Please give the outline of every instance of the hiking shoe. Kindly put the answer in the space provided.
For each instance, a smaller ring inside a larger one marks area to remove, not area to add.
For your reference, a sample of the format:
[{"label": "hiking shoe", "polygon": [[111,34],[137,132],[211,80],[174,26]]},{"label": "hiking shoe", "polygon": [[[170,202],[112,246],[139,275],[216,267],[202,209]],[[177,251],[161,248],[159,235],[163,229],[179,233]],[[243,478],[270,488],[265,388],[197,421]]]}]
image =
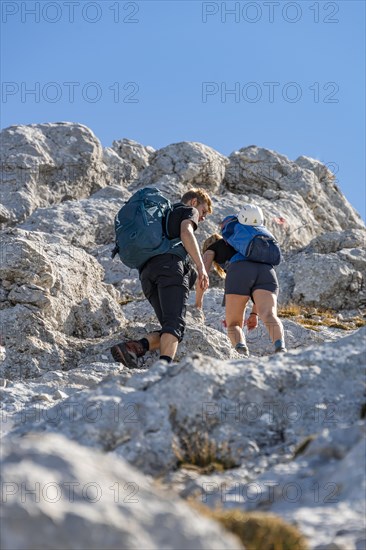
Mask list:
[{"label": "hiking shoe", "polygon": [[235,350],[241,355],[245,357],[249,357],[249,351],[246,345],[242,343],[238,343],[235,347]]},{"label": "hiking shoe", "polygon": [[275,353],[286,353],[287,351],[287,349],[285,347],[281,346],[282,347],[275,348]]},{"label": "hiking shoe", "polygon": [[138,358],[145,355],[145,351],[141,342],[132,340],[115,345],[111,349],[111,353],[115,361],[123,364],[129,368],[138,368]]}]

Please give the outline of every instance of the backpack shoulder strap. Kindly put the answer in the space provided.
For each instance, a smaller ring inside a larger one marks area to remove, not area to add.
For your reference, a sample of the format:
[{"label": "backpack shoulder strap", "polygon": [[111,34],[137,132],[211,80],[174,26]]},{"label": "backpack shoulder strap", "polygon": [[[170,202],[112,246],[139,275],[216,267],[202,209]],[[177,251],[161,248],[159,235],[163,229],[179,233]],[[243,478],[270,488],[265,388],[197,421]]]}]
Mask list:
[{"label": "backpack shoulder strap", "polygon": [[178,203],[171,204],[166,213],[164,217],[163,225],[163,229],[164,233],[168,239],[171,239],[168,229],[168,224],[171,213],[175,210],[186,206],[182,203],[178,202]]},{"label": "backpack shoulder strap", "polygon": [[274,236],[266,227],[262,225],[263,226],[255,226],[257,233],[257,234],[271,239],[275,241],[276,241],[275,237]]},{"label": "backpack shoulder strap", "polygon": [[174,206],[169,208],[168,208],[163,220],[163,231],[167,238],[170,239],[169,233],[168,230],[168,224],[170,216],[171,212],[172,213]]}]

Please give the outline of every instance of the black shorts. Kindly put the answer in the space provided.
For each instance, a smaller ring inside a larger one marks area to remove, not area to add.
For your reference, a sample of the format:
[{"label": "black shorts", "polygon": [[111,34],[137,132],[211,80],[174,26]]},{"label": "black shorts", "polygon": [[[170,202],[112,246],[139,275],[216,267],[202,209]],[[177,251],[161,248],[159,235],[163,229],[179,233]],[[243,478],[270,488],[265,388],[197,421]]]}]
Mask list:
[{"label": "black shorts", "polygon": [[162,327],[160,333],[169,333],[175,335],[180,342],[184,336],[185,324],[186,306],[190,289],[194,285],[197,275],[188,263],[176,255],[172,254],[163,254],[155,257],[148,261],[143,268],[140,274],[141,283],[144,294],[152,306]]},{"label": "black shorts", "polygon": [[262,263],[247,261],[232,262],[228,268],[225,283],[225,294],[234,294],[252,297],[254,291],[260,289],[267,290],[277,295],[279,291],[279,287],[277,277],[274,269],[272,265]]}]

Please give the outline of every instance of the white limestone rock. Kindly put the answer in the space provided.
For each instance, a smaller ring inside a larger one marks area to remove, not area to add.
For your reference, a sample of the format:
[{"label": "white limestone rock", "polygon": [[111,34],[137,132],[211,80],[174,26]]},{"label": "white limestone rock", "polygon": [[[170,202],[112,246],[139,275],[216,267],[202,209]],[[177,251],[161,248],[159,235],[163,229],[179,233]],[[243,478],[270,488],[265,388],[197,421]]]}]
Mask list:
[{"label": "white limestone rock", "polygon": [[283,252],[291,252],[304,247],[304,244],[309,243],[321,230],[320,226],[313,220],[303,198],[298,194],[282,193],[281,197],[274,201],[265,194],[261,196],[246,192],[242,194],[234,193],[224,189],[221,193],[213,197],[213,214],[208,216],[204,223],[200,223],[196,234],[200,242],[213,233],[220,233],[220,223],[226,216],[238,213],[244,203],[254,201],[263,209],[266,227],[271,231],[280,244]]},{"label": "white limestone rock", "polygon": [[149,166],[150,160],[152,155],[155,151],[154,147],[149,146],[145,146],[131,139],[124,138],[121,140],[115,140],[112,145],[112,149],[122,160],[126,161],[135,168],[136,174],[139,174],[143,170]]},{"label": "white limestone rock", "polygon": [[0,150],[2,177],[2,191],[1,195],[2,211],[1,223],[14,223],[25,220],[36,208],[57,204],[66,200],[83,198],[111,183],[112,179],[103,160],[103,148],[91,130],[85,126],[73,123],[65,122],[61,123],[35,124],[24,126],[12,126],[1,131]]},{"label": "white limestone rock", "polygon": [[313,224],[317,235],[325,231],[336,231],[364,227],[362,220],[359,215],[348,202],[335,183],[335,177],[329,169],[318,161],[304,157],[300,157],[295,161],[291,161],[285,156],[269,150],[255,146],[249,146],[234,152],[229,157],[230,163],[226,171],[224,183],[230,191],[237,193],[250,193],[277,201],[282,198],[289,199],[288,211],[298,214],[296,206],[291,206],[291,200],[294,196],[302,198],[306,206],[308,223]]},{"label": "white limestone rock", "polygon": [[62,399],[66,399],[68,396],[68,394],[58,389],[54,394],[53,397],[54,400]]},{"label": "white limestone rock", "polygon": [[139,181],[128,188],[133,192],[139,188],[142,188],[146,186],[152,186],[156,187],[170,200],[172,204],[179,202],[184,193],[189,189],[186,184],[181,182],[180,179],[173,175],[168,174],[162,176],[156,181],[152,184],[149,184],[147,180],[142,184],[140,184]]},{"label": "white limestone rock", "polygon": [[13,430],[12,437],[32,431],[57,431],[84,445],[111,451],[123,457],[146,473],[159,476],[177,468],[178,456],[174,448],[182,448],[183,441],[206,435],[216,446],[217,457],[227,459],[235,467],[269,454],[275,449],[285,454],[308,435],[320,432],[328,421],[352,425],[359,419],[364,397],[364,345],[365,329],[360,329],[355,334],[339,340],[278,356],[225,361],[193,353],[177,364],[169,365],[159,361],[148,372],[125,379],[105,380],[94,389],[82,394],[76,400],[78,404],[72,423],[64,407],[56,414],[54,423],[39,422],[24,424]]},{"label": "white limestone rock", "polygon": [[[256,201],[264,210],[266,226],[274,233],[285,253],[285,261],[276,269],[280,284],[279,302],[341,310],[344,319],[357,314],[356,309],[366,304],[365,283],[365,227],[338,189],[330,170],[318,161],[301,156],[294,163],[282,155],[252,146],[231,154],[229,161],[211,148],[197,143],[177,143],[156,151],[125,138],[104,149],[90,130],[78,124],[63,123],[12,127],[2,131],[3,203],[0,207],[0,223],[23,225],[2,232],[0,279],[0,392],[2,400],[1,422],[5,442],[15,441],[8,457],[15,456],[17,481],[34,484],[39,471],[45,481],[68,478],[87,483],[102,476],[109,486],[125,477],[113,477],[117,463],[113,457],[95,458],[94,451],[77,447],[74,455],[90,468],[79,474],[69,450],[66,459],[62,448],[75,445],[44,432],[56,431],[88,447],[95,447],[119,458],[118,464],[127,469],[123,457],[145,472],[161,477],[184,496],[202,495],[202,483],[218,484],[211,497],[222,499],[221,485],[231,486],[275,480],[281,484],[298,483],[305,491],[293,507],[276,492],[273,502],[255,503],[298,524],[316,550],[335,548],[360,550],[364,541],[359,526],[364,511],[361,506],[362,428],[357,424],[363,404],[365,328],[350,336],[321,326],[315,332],[284,319],[288,355],[273,356],[273,346],[262,323],[254,332],[245,331],[251,357],[243,361],[232,349],[223,328],[223,283],[211,276],[210,287],[204,298],[204,319],[193,307],[194,295],[190,297],[185,338],[179,346],[175,364],[169,366],[157,361],[158,353],[146,355],[140,362],[141,371],[133,371],[113,361],[109,347],[125,338],[138,338],[159,326],[152,309],[142,293],[137,271],[128,269],[117,259],[109,259],[114,240],[113,217],[136,188],[156,184],[173,202],[192,186],[204,186],[213,198],[214,213],[195,232],[200,243],[218,228],[219,222],[228,214],[237,213],[244,202]],[[69,502],[50,503],[18,502],[19,494],[9,496],[12,517],[24,524],[24,541],[16,538],[12,518],[4,547],[87,548],[100,547],[119,548],[120,540],[127,540],[131,547],[194,548],[215,547],[210,538],[171,537],[174,531],[180,534],[179,520],[163,514],[157,520],[146,501],[134,518],[123,502],[85,507],[79,491],[76,508],[69,509]],[[201,437],[214,445],[218,457],[232,464],[227,471],[210,474],[177,469],[185,441],[193,442]],[[315,484],[321,492],[328,483],[340,484],[340,501],[312,503],[305,492],[307,482]],[[304,453],[292,460],[296,446],[309,434],[316,437]],[[224,492],[228,504],[249,505]],[[17,437],[32,431],[43,433],[32,440]],[[163,530],[165,520],[175,522],[169,532]],[[64,535],[74,529],[80,538]],[[93,463],[101,465],[97,478]],[[219,537],[218,549],[226,547]]]},{"label": "white limestone rock", "polygon": [[366,291],[365,287],[366,273],[366,252],[363,245],[366,232],[361,230],[324,233],[311,241],[307,247],[286,259],[276,270],[280,281],[280,289],[279,300],[283,303],[292,302],[308,306],[316,306],[338,310],[362,307],[366,305]]},{"label": "white limestone rock", "polygon": [[178,200],[182,194],[191,187],[202,187],[213,193],[217,192],[222,182],[225,171],[225,167],[228,161],[225,157],[213,149],[200,143],[192,142],[183,142],[169,145],[154,152],[149,159],[149,166],[140,174],[136,186],[141,187],[148,185],[156,185],[160,186],[162,178],[168,177],[172,178],[177,187],[173,191],[173,199]]},{"label": "white limestone rock", "polygon": [[[295,524],[306,537],[312,550],[326,550],[332,548],[339,550],[359,550],[364,548],[366,537],[364,524],[366,483],[365,474],[365,449],[366,441],[365,423],[361,421],[351,426],[337,425],[335,417],[333,422],[311,441],[304,442],[305,449],[293,459],[284,461],[249,481],[244,479],[223,485],[223,480],[210,485],[207,481],[201,487],[203,498],[209,506],[221,505],[228,509],[233,507],[251,511],[256,510],[273,513],[280,516],[288,522]],[[222,498],[222,488],[225,492],[225,499]]]},{"label": "white limestone rock", "polygon": [[2,263],[0,267],[0,275],[5,292],[2,299],[0,312],[6,357],[1,366],[1,371],[12,376],[33,376],[39,374],[42,369],[50,370],[72,367],[78,355],[77,348],[83,348],[83,339],[100,337],[109,334],[124,324],[124,319],[118,303],[119,294],[114,287],[103,283],[103,270],[95,259],[79,248],[73,247],[61,238],[44,233],[30,232],[17,229],[10,229],[2,233]]},{"label": "white limestone rock", "polygon": [[133,182],[137,178],[138,172],[134,165],[126,160],[120,157],[117,153],[113,148],[108,147],[103,149],[103,160],[108,169],[109,173],[113,180],[115,185],[120,185],[127,186]]},{"label": "white limestone rock", "polygon": [[[6,382],[0,389],[1,403],[1,429],[2,435],[9,433],[15,425],[21,425],[33,422],[45,421],[52,424],[59,413],[63,408],[69,415],[69,421],[73,420],[74,408],[78,406],[74,399],[81,392],[95,386],[108,377],[114,377],[118,375],[127,380],[131,377],[131,373],[123,365],[113,362],[111,356],[108,362],[93,361],[93,354],[89,352],[87,366],[82,366],[82,360],[77,364],[81,365],[67,371],[51,370],[35,378],[2,379]],[[48,400],[36,401],[35,397],[42,394],[48,396]],[[59,405],[57,409],[53,409],[56,398]],[[84,346],[90,346],[90,342],[84,342]]]},{"label": "white limestone rock", "polygon": [[[133,550],[204,550],[208,548],[215,550],[242,550],[240,542],[215,522],[200,516],[185,503],[173,494],[157,488],[144,476],[124,461],[103,455],[74,443],[59,435],[33,436],[3,446],[3,456],[1,472],[4,491],[1,518],[3,527],[1,531],[1,546],[10,550],[25,548],[38,548],[42,550],[75,550],[87,548],[93,550],[119,550],[124,547]],[[35,490],[33,494],[26,492],[29,487]]]},{"label": "white limestone rock", "polygon": [[112,284],[118,291],[120,295],[119,302],[122,304],[133,301],[146,300],[142,292],[137,270],[129,268],[121,262],[117,254],[112,261],[111,254],[114,246],[114,242],[109,245],[100,245],[93,248],[90,252],[97,260],[100,263],[104,270],[104,282],[107,284]]},{"label": "white limestone rock", "polygon": [[44,208],[39,208],[22,224],[17,226],[22,229],[32,231],[39,231],[60,236],[74,246],[83,248],[90,252],[98,245],[111,243],[115,240],[114,219],[118,211],[131,195],[127,190],[116,186],[109,186],[86,199],[67,201],[55,206]]},{"label": "white limestone rock", "polygon": [[342,231],[325,232],[313,239],[303,250],[305,252],[314,252],[324,254],[335,253],[345,249],[364,248],[366,243],[366,227],[355,229],[349,229]]}]

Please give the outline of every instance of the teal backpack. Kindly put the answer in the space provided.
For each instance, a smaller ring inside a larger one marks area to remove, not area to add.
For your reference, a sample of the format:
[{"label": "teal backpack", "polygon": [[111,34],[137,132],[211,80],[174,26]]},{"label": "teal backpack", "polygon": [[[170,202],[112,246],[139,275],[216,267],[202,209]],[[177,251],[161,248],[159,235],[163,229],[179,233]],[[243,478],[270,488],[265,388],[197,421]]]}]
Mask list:
[{"label": "teal backpack", "polygon": [[187,254],[179,238],[169,239],[166,228],[170,214],[173,208],[169,200],[162,195],[159,189],[152,187],[147,187],[137,191],[125,204],[119,211],[115,217],[116,245],[112,253],[112,258],[118,253],[121,260],[125,265],[131,268],[141,269],[148,260],[155,256],[168,253],[173,253],[184,259]]}]

